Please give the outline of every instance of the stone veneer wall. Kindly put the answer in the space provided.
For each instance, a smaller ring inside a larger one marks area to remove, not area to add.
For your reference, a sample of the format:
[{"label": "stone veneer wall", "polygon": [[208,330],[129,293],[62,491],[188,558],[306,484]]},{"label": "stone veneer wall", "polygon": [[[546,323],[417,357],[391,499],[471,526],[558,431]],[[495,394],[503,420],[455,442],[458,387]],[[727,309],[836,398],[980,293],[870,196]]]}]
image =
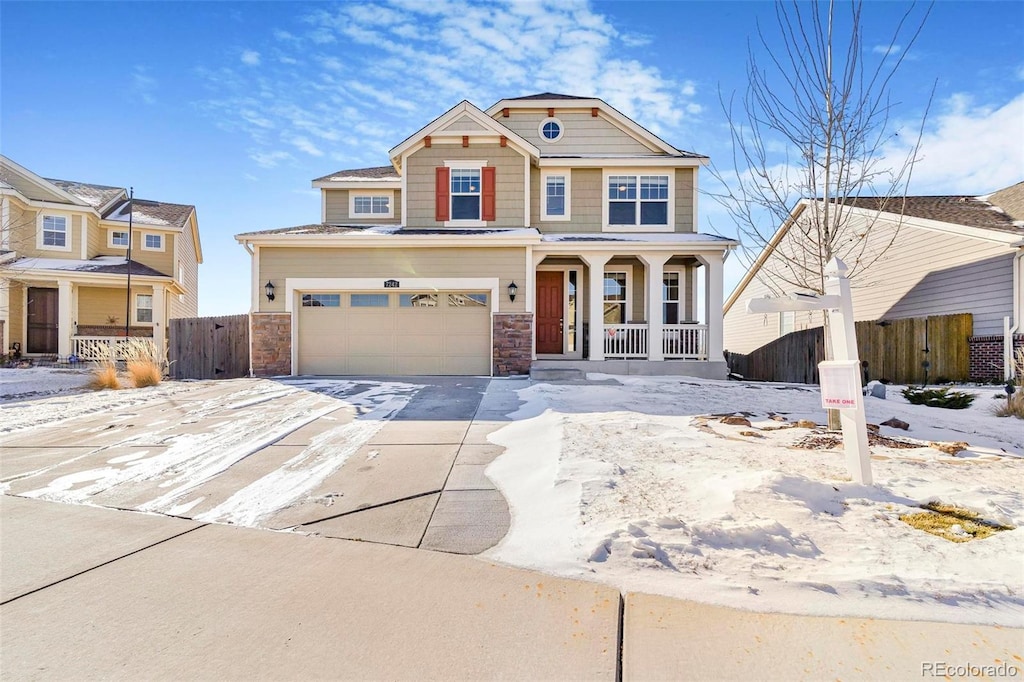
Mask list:
[{"label": "stone veneer wall", "polygon": [[[989,336],[973,336],[969,338],[970,368],[970,381],[1000,381],[1004,380],[1003,348],[1004,341],[1002,335],[991,335]],[[1024,348],[1024,334],[1014,334],[1013,339],[1014,354]]]},{"label": "stone veneer wall", "polygon": [[291,374],[291,313],[252,313],[251,318],[251,362],[254,376],[278,376]]},{"label": "stone veneer wall", "polygon": [[[125,326],[109,325],[78,325],[76,328],[76,335],[81,336],[94,336],[111,337],[124,336]],[[153,327],[129,327],[130,336],[141,337],[153,337]]]},{"label": "stone veneer wall", "polygon": [[514,314],[493,314],[493,348],[492,352],[493,374],[497,376],[505,376],[521,374],[529,374],[532,357],[533,313],[516,313]]}]

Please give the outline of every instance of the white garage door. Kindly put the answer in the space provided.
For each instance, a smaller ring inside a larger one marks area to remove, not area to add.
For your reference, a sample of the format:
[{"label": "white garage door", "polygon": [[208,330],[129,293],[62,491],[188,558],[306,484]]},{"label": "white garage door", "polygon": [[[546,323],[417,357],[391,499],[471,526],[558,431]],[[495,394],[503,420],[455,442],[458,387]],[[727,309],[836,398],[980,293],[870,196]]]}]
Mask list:
[{"label": "white garage door", "polygon": [[482,292],[359,293],[353,292],[302,293],[298,316],[298,374],[334,375],[489,375],[491,360],[490,319],[490,294]]}]

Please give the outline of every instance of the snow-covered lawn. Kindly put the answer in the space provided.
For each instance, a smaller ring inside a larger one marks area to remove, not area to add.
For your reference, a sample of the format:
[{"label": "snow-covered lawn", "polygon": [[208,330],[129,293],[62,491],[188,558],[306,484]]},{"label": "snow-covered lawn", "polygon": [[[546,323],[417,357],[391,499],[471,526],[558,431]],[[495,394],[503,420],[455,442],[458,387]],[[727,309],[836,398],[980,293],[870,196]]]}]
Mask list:
[{"label": "snow-covered lawn", "polygon": [[[504,541],[485,556],[510,564],[611,583],[624,590],[645,591],[761,611],[984,623],[1024,627],[1024,485],[1024,422],[990,415],[999,388],[976,388],[977,400],[967,411],[909,405],[892,386],[886,399],[866,398],[868,422],[876,424],[894,417],[911,424],[909,432],[882,426],[882,437],[923,441],[921,448],[871,447],[875,486],[851,483],[842,450],[795,447],[814,433],[806,428],[778,428],[801,419],[825,422],[818,387],[707,381],[698,379],[617,377],[616,385],[536,385],[518,391],[525,403],[508,424],[489,438],[508,449],[487,469],[512,508],[512,527]],[[1018,529],[958,544],[914,529],[897,518],[932,500],[972,509],[986,519]],[[971,446],[952,457],[926,445],[930,441],[963,441]],[[752,426],[731,426],[700,415],[747,413]]]},{"label": "snow-covered lawn", "polygon": [[58,369],[42,367],[22,368],[0,368],[0,403],[29,399],[64,393],[73,393],[84,389],[90,378],[90,372],[82,369]]}]

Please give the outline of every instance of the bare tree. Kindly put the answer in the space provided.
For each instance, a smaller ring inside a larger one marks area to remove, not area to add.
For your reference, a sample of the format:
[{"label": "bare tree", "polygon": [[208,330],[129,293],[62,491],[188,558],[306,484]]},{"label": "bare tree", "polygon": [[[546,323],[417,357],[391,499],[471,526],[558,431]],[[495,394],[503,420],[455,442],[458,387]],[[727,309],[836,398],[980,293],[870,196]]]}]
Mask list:
[{"label": "bare tree", "polygon": [[[875,67],[867,64],[861,1],[851,0],[848,17],[833,1],[776,3],[777,47],[758,26],[757,51],[748,44],[748,86],[742,99],[719,97],[729,122],[733,145],[733,170],[725,174],[712,166],[711,172],[724,189],[708,192],[724,207],[737,226],[742,246],[740,256],[749,267],[767,249],[773,255],[762,263],[757,277],[777,294],[796,289],[824,293],[825,267],[834,256],[846,261],[851,279],[858,277],[884,254],[899,231],[888,222],[883,239],[869,239],[882,211],[903,215],[903,201],[920,144],[924,118],[907,156],[890,165],[884,155],[898,134],[891,116],[896,103],[891,98],[892,80],[922,29],[931,7],[916,21],[914,3],[906,9],[884,47],[875,46],[871,53],[883,53]],[[878,198],[871,203],[875,219],[852,218],[850,200],[868,196]],[[787,238],[774,244],[773,237],[791,220]]]}]

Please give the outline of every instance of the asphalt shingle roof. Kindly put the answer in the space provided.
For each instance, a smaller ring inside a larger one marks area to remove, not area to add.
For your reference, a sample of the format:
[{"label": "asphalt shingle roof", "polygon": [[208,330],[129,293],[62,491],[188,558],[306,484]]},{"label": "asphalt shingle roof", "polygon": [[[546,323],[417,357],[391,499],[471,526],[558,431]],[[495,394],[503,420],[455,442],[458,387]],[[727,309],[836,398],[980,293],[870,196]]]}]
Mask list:
[{"label": "asphalt shingle roof", "polygon": [[133,224],[155,225],[164,226],[183,227],[194,210],[194,206],[169,203],[136,198],[131,203],[127,200],[120,202],[114,206],[103,215],[104,219],[128,223],[128,204],[132,203],[131,216]]},{"label": "asphalt shingle roof", "polygon": [[1024,234],[1024,228],[1015,225],[1012,217],[988,201],[984,201],[972,196],[910,196],[885,198],[879,197],[847,198],[844,203],[863,209],[878,210],[914,217],[980,228]]},{"label": "asphalt shingle roof", "polygon": [[94,208],[98,208],[105,205],[119,196],[125,193],[123,188],[65,180],[44,178],[49,182],[55,185],[66,192],[82,200]]},{"label": "asphalt shingle roof", "polygon": [[595,99],[591,97],[585,97],[547,92],[512,98],[507,98],[511,101],[534,100],[572,100]]},{"label": "asphalt shingle roof", "polygon": [[380,166],[376,167],[342,170],[314,179],[314,182],[323,181],[332,181],[341,180],[349,178],[396,180],[401,178],[393,166]]}]

